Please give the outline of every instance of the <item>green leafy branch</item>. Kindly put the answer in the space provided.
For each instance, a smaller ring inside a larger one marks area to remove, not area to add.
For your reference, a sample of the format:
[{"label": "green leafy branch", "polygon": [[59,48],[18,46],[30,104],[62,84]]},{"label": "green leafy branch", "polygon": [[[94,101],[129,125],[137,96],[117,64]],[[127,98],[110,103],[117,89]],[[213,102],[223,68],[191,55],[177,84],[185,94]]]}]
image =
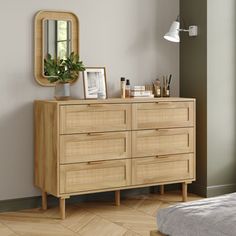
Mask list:
[{"label": "green leafy branch", "polygon": [[85,70],[85,66],[84,66],[82,61],[80,61],[79,56],[79,55],[72,52],[66,59],[52,58],[52,57],[49,53],[47,56],[44,60],[44,73],[46,77],[50,82],[51,83],[57,82],[64,83],[70,82],[77,79],[80,71],[84,71]]}]

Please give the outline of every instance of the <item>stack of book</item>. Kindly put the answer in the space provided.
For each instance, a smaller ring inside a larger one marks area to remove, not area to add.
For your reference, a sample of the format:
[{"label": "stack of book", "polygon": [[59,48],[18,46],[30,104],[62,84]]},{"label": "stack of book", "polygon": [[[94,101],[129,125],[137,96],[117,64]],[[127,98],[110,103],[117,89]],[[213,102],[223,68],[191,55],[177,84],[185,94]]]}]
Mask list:
[{"label": "stack of book", "polygon": [[145,90],[145,86],[132,86],[131,91],[131,97],[136,98],[146,97],[151,98],[149,97],[154,97],[153,93],[151,92],[153,91]]}]

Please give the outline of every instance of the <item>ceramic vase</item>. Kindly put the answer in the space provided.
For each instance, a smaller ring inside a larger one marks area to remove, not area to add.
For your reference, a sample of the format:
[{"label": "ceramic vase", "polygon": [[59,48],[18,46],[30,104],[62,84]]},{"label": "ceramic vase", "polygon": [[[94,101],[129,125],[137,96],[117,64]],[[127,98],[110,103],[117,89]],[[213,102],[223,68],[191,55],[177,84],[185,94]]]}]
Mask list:
[{"label": "ceramic vase", "polygon": [[70,96],[70,83],[56,83],[55,88],[55,99],[58,100],[68,100]]}]

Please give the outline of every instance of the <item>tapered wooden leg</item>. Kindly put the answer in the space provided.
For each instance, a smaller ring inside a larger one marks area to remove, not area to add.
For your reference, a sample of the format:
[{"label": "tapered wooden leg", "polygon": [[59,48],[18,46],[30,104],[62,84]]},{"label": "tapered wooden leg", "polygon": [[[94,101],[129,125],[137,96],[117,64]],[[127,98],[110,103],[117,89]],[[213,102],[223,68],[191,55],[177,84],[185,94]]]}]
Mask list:
[{"label": "tapered wooden leg", "polygon": [[163,195],[164,195],[164,185],[160,185],[160,194]]},{"label": "tapered wooden leg", "polygon": [[116,206],[120,206],[120,190],[116,190],[118,191],[115,191],[115,202]]},{"label": "tapered wooden leg", "polygon": [[188,187],[187,183],[182,183],[182,194],[183,202],[186,202],[187,200],[187,185]]},{"label": "tapered wooden leg", "polygon": [[44,191],[42,191],[42,208],[43,210],[47,210],[47,193]]},{"label": "tapered wooden leg", "polygon": [[60,198],[60,216],[63,221],[65,218],[65,199],[64,198]]}]

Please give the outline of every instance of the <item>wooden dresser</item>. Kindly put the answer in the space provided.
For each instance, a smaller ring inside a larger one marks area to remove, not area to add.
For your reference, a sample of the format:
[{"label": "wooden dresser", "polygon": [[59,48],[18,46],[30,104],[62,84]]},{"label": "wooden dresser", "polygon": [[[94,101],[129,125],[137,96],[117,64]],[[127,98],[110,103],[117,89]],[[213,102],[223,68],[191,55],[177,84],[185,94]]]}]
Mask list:
[{"label": "wooden dresser", "polygon": [[60,198],[60,205],[61,219],[65,218],[65,200],[73,195],[110,191],[115,191],[116,204],[120,205],[120,190],[148,186],[160,185],[163,194],[165,184],[182,183],[183,195],[183,201],[187,199],[187,184],[195,180],[195,99],[177,98],[161,98],[157,99],[118,99],[96,100],[48,101],[35,101],[35,185],[42,190],[42,203],[43,209],[47,209],[47,193]]}]

